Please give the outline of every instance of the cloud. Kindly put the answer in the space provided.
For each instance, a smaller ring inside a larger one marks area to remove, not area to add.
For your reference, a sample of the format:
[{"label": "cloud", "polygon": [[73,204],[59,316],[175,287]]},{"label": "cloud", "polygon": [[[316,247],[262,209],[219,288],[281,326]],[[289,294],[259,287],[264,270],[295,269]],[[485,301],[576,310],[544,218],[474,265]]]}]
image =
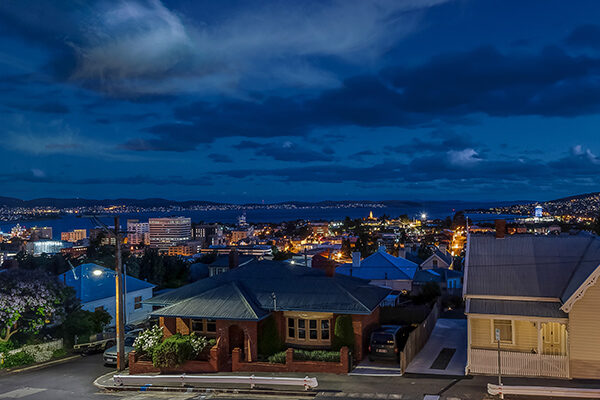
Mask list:
[{"label": "cloud", "polygon": [[[195,149],[198,144],[210,142],[221,137],[237,136],[250,138],[288,136],[305,136],[317,128],[357,126],[362,127],[393,127],[414,128],[446,123],[459,124],[474,116],[486,115],[500,117],[529,115],[567,117],[593,114],[600,111],[600,59],[586,56],[572,56],[557,48],[546,48],[535,54],[525,55],[518,53],[504,54],[489,46],[463,52],[455,52],[437,56],[417,66],[387,68],[377,75],[363,75],[345,79],[341,87],[325,90],[316,96],[291,98],[276,96],[267,96],[249,100],[238,99],[219,102],[198,101],[175,109],[174,116],[180,123],[155,125],[144,130],[154,137],[140,139],[149,144],[140,148],[187,151]],[[464,147],[468,147],[467,139],[458,139]],[[416,140],[413,148],[424,144]],[[452,141],[445,141],[452,146]]]},{"label": "cloud", "polygon": [[600,26],[598,25],[589,24],[580,26],[575,29],[569,34],[565,40],[565,43],[570,46],[575,48],[579,48],[595,50],[600,50]]},{"label": "cloud", "polygon": [[7,104],[7,106],[17,109],[25,111],[31,111],[43,113],[58,114],[68,114],[70,111],[67,105],[59,102],[52,101],[39,104]]},{"label": "cloud", "polygon": [[184,93],[188,92],[244,94],[266,85],[272,90],[287,88],[333,87],[339,84],[337,76],[315,61],[314,57],[332,57],[357,65],[377,59],[396,41],[417,29],[421,12],[448,0],[403,0],[349,1],[333,0],[322,2],[303,1],[276,3],[267,2],[241,3],[234,7],[212,7],[207,12],[202,4],[196,6],[197,19],[187,17],[175,7],[170,8],[158,0],[115,0],[66,6],[52,2],[18,6],[14,4],[0,8],[0,21],[5,23],[8,31],[62,53],[50,63],[58,76],[116,96],[135,96],[166,93]]},{"label": "cloud", "polygon": [[264,144],[251,141],[243,141],[232,147],[241,150],[253,150],[254,154],[280,161],[293,162],[331,161],[333,150],[327,147],[320,151],[311,149],[306,145],[301,146],[291,141],[286,141],[279,143],[266,143]]},{"label": "cloud", "polygon": [[229,155],[223,154],[212,153],[206,156],[214,162],[219,163],[231,163],[234,161],[233,160]]},{"label": "cloud", "polygon": [[271,177],[283,182],[327,183],[336,184],[344,183],[401,184],[411,185],[426,182],[431,184],[468,186],[474,188],[497,184],[518,185],[526,184],[535,189],[560,184],[575,184],[574,180],[588,184],[600,184],[600,162],[592,152],[582,148],[577,148],[556,159],[548,161],[524,158],[482,158],[475,149],[444,152],[415,158],[407,162],[388,160],[365,166],[334,164],[326,164],[270,169],[235,169],[218,172],[216,174],[238,179],[247,179],[253,177]]}]

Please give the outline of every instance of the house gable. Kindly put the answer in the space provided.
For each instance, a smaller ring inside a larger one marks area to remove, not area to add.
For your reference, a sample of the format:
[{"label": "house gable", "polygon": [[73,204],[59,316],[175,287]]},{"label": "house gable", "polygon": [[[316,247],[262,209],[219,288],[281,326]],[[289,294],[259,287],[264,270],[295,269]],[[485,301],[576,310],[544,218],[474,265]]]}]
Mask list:
[{"label": "house gable", "polygon": [[[577,301],[578,301],[584,297],[588,289],[595,285],[598,280],[600,276],[600,265],[598,265],[595,270],[591,273],[583,283],[566,301],[561,308],[564,312],[569,313]],[[600,306],[600,304],[597,305]]]}]

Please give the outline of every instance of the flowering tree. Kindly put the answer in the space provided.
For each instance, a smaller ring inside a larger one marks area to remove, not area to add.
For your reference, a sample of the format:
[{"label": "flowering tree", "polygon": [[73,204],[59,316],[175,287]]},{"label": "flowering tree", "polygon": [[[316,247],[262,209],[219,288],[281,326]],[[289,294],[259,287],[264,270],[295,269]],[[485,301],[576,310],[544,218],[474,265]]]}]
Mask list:
[{"label": "flowering tree", "polygon": [[51,316],[62,313],[61,301],[63,288],[56,279],[46,274],[34,271],[8,270],[0,273],[0,343],[6,342],[16,333],[20,331],[37,332]]}]

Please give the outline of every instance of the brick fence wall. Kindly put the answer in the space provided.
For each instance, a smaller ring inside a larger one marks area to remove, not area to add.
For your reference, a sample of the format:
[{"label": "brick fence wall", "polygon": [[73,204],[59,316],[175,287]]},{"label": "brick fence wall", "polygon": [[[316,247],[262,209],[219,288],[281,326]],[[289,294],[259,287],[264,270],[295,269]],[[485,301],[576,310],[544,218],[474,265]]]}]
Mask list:
[{"label": "brick fence wall", "polygon": [[349,372],[350,368],[349,349],[344,346],[340,351],[340,362],[304,361],[300,361],[294,360],[294,350],[289,347],[286,351],[286,360],[284,364],[263,362],[243,362],[241,359],[241,350],[237,348],[233,350],[232,357],[232,371],[237,372],[300,372],[331,373],[344,374]]}]

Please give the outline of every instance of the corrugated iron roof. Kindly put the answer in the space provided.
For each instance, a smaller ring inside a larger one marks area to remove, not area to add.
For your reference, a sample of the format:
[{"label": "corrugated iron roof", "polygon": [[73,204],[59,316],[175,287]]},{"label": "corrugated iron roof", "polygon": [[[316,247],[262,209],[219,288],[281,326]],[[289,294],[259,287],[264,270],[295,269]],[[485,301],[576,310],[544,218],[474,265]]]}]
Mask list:
[{"label": "corrugated iron roof", "polygon": [[[390,290],[371,285],[365,280],[339,275],[329,277],[322,271],[275,261],[253,261],[228,272],[195,282],[151,299],[144,303],[171,307],[155,311],[154,315],[158,316],[167,311],[173,315],[181,311],[182,316],[202,318],[225,319],[258,319],[275,308],[275,301],[277,310],[288,310],[343,313],[354,314],[370,314],[390,292]],[[232,284],[242,293],[235,296],[231,289]],[[232,309],[227,312],[224,308]],[[251,313],[257,314],[254,318]]]},{"label": "corrugated iron roof", "polygon": [[497,240],[494,236],[472,235],[469,240],[466,295],[487,295],[568,298],[585,280],[600,262],[600,241],[596,237],[585,235],[536,236],[532,235],[516,235]]},{"label": "corrugated iron roof", "polygon": [[477,299],[467,299],[466,314],[481,314],[494,315],[539,317],[554,318],[568,318],[567,314],[560,310],[562,304],[558,302],[523,301],[503,300]]}]

